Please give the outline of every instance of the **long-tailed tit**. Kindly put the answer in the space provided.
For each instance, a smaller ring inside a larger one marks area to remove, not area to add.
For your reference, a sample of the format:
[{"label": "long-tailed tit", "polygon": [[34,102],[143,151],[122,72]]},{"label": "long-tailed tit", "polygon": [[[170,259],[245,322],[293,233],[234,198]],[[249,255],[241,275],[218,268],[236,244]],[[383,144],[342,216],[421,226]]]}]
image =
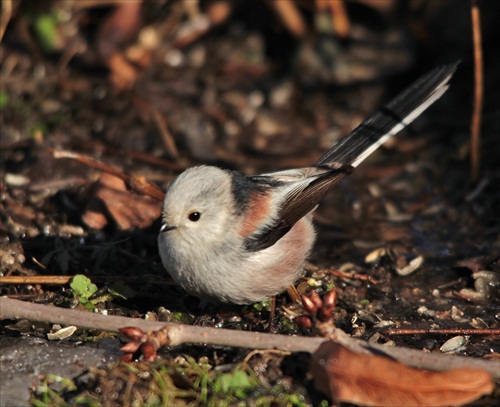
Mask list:
[{"label": "long-tailed tit", "polygon": [[165,268],[177,283],[188,292],[207,301],[245,304],[264,300],[285,290],[301,275],[304,263],[315,240],[311,214],[329,189],[349,174],[377,148],[411,122],[443,95],[456,68],[454,64],[437,68],[422,77],[366,120],[339,142],[311,167],[293,169],[255,176],[247,176],[240,173],[211,166],[198,166],[188,169],[177,177],[168,190],[164,201],[161,230],[158,239],[160,255]]}]

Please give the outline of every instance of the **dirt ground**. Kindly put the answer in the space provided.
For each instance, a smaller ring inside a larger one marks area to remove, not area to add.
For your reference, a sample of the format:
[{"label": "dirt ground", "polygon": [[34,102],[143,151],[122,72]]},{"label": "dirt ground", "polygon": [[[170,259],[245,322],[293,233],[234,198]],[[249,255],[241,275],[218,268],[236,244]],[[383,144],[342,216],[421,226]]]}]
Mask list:
[{"label": "dirt ground", "polygon": [[[499,30],[500,4],[482,1],[484,101],[478,178],[472,179],[470,135],[474,82],[471,22],[469,2],[411,2],[385,10],[367,1],[346,3],[351,31],[343,40],[328,23],[330,14],[311,3],[297,5],[306,31],[293,31],[288,14],[263,1],[199,2],[159,1],[121,8],[104,1],[94,6],[61,2],[12,2],[12,13],[1,43],[0,136],[0,258],[1,276],[87,276],[98,289],[90,297],[67,284],[0,284],[0,295],[39,303],[201,326],[268,332],[269,303],[240,306],[216,306],[190,296],[172,282],[162,266],[157,247],[161,202],[127,192],[119,181],[75,160],[55,158],[53,150],[67,150],[93,157],[124,172],[143,176],[165,190],[174,177],[190,165],[208,163],[252,174],[310,164],[384,102],[433,66],[462,60],[446,95],[422,116],[329,193],[314,215],[319,237],[305,275],[295,286],[300,294],[315,290],[322,295],[335,287],[339,299],[335,312],[335,325],[347,333],[369,341],[436,352],[450,339],[451,353],[478,358],[500,358],[499,335],[429,334],[427,329],[500,329],[500,212],[500,80]],[[219,347],[189,346],[163,350],[155,363],[120,364],[117,337],[95,330],[78,330],[66,340],[47,340],[47,334],[60,329],[48,323],[0,320],[1,405],[253,405],[328,406],[328,397],[314,389],[306,369],[308,354],[259,353],[246,360],[249,350]],[[291,335],[314,335],[292,321],[303,309],[286,293],[278,296],[273,332]],[[402,335],[387,334],[388,327],[422,329],[422,333]],[[485,406],[498,403],[497,392],[470,405]],[[159,395],[164,388],[176,389],[168,403]],[[156,371],[170,378],[169,384],[150,379]],[[221,374],[226,374],[234,388],[222,386]]]}]

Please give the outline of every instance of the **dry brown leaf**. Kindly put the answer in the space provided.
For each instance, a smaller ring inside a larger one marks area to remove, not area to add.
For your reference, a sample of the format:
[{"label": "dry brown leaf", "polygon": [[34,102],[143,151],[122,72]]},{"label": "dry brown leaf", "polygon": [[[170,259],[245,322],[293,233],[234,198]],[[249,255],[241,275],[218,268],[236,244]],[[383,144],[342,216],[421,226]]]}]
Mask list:
[{"label": "dry brown leaf", "polygon": [[141,1],[130,1],[118,3],[99,28],[96,39],[98,52],[105,61],[110,57],[124,45],[135,39],[142,25],[141,8]]},{"label": "dry brown leaf", "polygon": [[147,196],[140,196],[127,191],[125,184],[122,180],[112,175],[104,173],[98,180],[93,195],[90,200],[86,211],[82,217],[86,225],[92,228],[101,229],[108,223],[108,215],[112,217],[120,229],[125,230],[133,228],[141,228],[150,226],[152,222],[160,216],[161,212],[161,205],[157,200]]},{"label": "dry brown leaf", "polygon": [[83,215],[82,216],[82,221],[89,227],[93,229],[100,230],[104,228],[108,223],[108,219],[106,215],[106,210],[105,206],[98,198],[92,197],[89,202]]},{"label": "dry brown leaf", "polygon": [[120,52],[115,52],[107,61],[108,68],[111,70],[109,76],[111,81],[117,90],[130,90],[133,86],[138,78],[139,74],[136,68],[131,64],[127,60],[124,55]]},{"label": "dry brown leaf", "polygon": [[142,25],[141,8],[142,1],[119,2],[109,15],[100,26],[97,34],[96,43],[98,51],[101,57],[110,70],[110,79],[118,90],[129,90],[134,84],[138,76],[138,71],[127,60],[121,48],[135,39]]},{"label": "dry brown leaf", "polygon": [[441,372],[434,372],[412,368],[385,357],[357,354],[331,340],[322,344],[313,355],[311,369],[314,378],[315,388],[331,396],[333,400],[371,406],[437,406],[462,405],[470,402],[493,391],[493,380],[487,372],[477,369],[464,368]]}]

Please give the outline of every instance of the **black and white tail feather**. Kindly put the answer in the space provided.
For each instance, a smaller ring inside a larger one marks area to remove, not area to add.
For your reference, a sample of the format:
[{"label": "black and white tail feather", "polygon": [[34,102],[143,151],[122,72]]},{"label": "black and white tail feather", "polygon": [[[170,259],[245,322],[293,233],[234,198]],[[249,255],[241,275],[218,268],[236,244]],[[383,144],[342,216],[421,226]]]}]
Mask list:
[{"label": "black and white tail feather", "polygon": [[352,172],[362,162],[381,145],[408,125],[444,94],[448,87],[448,83],[457,67],[457,63],[436,68],[420,78],[401,93],[367,119],[325,154],[311,167],[278,172],[247,178],[247,182],[254,184],[257,190],[263,186],[273,184],[273,197],[279,209],[272,224],[256,230],[245,242],[246,250],[255,251],[262,250],[273,245],[292,228],[295,223],[314,209],[330,188]]},{"label": "black and white tail feather", "polygon": [[315,163],[316,166],[327,165],[332,162],[356,167],[380,146],[389,139],[407,126],[445,93],[449,86],[448,82],[459,64],[455,64],[439,67],[421,77],[397,96],[367,119],[338,143]]}]

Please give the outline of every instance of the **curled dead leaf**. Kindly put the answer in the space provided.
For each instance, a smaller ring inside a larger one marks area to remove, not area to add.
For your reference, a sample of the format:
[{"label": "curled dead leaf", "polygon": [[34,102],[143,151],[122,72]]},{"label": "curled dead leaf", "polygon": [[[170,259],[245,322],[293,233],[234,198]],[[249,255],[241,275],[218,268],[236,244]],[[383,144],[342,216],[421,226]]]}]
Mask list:
[{"label": "curled dead leaf", "polygon": [[110,216],[121,230],[127,230],[133,228],[142,228],[150,226],[152,222],[160,216],[161,212],[161,205],[157,200],[147,196],[141,196],[127,191],[125,184],[121,179],[109,174],[104,173],[97,182],[92,196],[85,212],[82,217],[84,222],[90,227],[96,229],[102,229],[108,222],[108,216]]},{"label": "curled dead leaf", "polygon": [[470,402],[493,391],[493,380],[487,372],[477,369],[462,368],[441,372],[436,372],[411,368],[403,364],[385,357],[354,353],[346,348],[332,341],[327,341],[321,345],[312,357],[311,372],[314,377],[315,387],[326,394],[330,395],[333,400],[369,406],[437,406],[462,405]]}]

